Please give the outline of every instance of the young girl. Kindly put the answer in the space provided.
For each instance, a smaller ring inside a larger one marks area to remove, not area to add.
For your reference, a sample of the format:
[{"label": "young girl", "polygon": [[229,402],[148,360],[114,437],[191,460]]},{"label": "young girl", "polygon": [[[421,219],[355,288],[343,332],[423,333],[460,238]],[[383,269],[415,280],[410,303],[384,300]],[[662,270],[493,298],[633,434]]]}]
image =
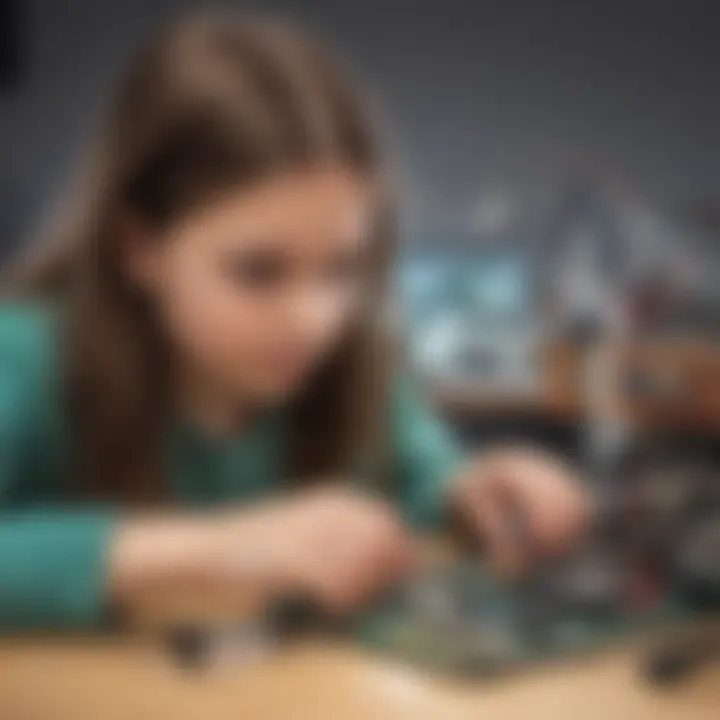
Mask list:
[{"label": "young girl", "polygon": [[[570,539],[582,523],[584,504],[579,486],[552,460],[503,452],[463,465],[445,432],[392,366],[384,304],[393,243],[393,215],[385,168],[362,103],[332,58],[300,33],[273,23],[194,18],[165,31],[135,60],[112,107],[71,216],[54,224],[52,241],[41,255],[17,267],[0,318],[0,622],[3,629],[100,626],[109,607],[129,608],[150,585],[178,589],[200,583],[231,589],[301,592],[339,609],[351,608],[412,569],[414,548],[409,527],[435,523],[449,510],[460,513],[483,537],[491,557],[505,563],[519,561],[529,539],[534,552],[552,552]],[[526,516],[528,534],[520,543],[507,517],[519,510]]]}]

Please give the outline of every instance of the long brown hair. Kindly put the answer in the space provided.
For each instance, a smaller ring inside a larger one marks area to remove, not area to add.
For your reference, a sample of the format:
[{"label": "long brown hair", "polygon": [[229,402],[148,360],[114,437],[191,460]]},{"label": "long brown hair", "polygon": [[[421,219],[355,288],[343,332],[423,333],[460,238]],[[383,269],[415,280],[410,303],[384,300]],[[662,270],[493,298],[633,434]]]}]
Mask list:
[{"label": "long brown hair", "polygon": [[120,271],[118,230],[122,213],[129,211],[157,226],[167,225],[223,191],[272,173],[328,160],[340,161],[374,178],[380,191],[372,248],[372,304],[354,325],[345,342],[289,407],[288,475],[295,478],[343,471],[354,456],[369,452],[378,433],[387,369],[382,329],[378,328],[394,227],[379,150],[365,102],[333,58],[318,43],[296,29],[267,20],[204,16],[186,19],[160,32],[131,65],[111,109],[69,215],[56,221],[39,251],[14,267],[8,287],[12,293],[61,299],[65,310],[66,386],[80,477],[91,494],[121,501],[147,501],[163,497],[163,442],[170,404],[166,382],[167,343]]}]

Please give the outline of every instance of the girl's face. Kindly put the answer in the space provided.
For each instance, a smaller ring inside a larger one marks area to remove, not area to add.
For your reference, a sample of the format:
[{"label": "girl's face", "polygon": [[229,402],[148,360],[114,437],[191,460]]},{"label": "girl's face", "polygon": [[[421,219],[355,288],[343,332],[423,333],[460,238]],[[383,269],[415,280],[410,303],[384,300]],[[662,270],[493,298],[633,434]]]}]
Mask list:
[{"label": "girl's face", "polygon": [[337,344],[361,299],[367,227],[371,201],[369,187],[356,175],[337,167],[275,176],[256,185],[230,193],[168,229],[160,239],[131,244],[128,266],[134,281],[152,296],[165,328],[175,346],[180,367],[226,398],[240,398],[261,401],[279,399],[296,389]]}]

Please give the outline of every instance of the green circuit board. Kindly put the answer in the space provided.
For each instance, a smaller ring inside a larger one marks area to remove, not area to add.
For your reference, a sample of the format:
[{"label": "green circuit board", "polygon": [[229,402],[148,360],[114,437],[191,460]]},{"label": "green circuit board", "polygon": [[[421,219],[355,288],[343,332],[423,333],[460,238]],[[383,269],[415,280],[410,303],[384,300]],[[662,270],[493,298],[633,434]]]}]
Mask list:
[{"label": "green circuit board", "polygon": [[627,636],[637,635],[676,624],[691,617],[695,611],[679,598],[663,596],[639,608],[623,602],[610,603],[565,602],[524,584],[510,585],[498,581],[490,572],[475,563],[463,563],[437,571],[405,588],[359,620],[355,630],[361,643],[414,665],[472,677],[495,677],[531,664],[585,653]]}]

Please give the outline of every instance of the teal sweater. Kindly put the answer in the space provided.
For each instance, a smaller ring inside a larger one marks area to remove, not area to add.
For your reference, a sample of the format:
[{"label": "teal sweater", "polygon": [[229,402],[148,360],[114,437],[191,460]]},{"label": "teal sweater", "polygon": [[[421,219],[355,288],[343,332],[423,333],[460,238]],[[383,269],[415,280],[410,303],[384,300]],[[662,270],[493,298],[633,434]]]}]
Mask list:
[{"label": "teal sweater", "polygon": [[[56,314],[41,305],[20,304],[0,307],[0,631],[48,628],[91,628],[102,623],[105,613],[106,566],[118,511],[110,507],[69,503],[67,424],[62,405],[57,369],[58,339]],[[225,501],[252,501],[279,487],[283,479],[283,441],[278,419],[265,420],[235,439],[216,440],[189,431],[177,432],[166,472],[172,498],[177,504],[196,506]],[[443,507],[443,482],[449,477],[458,457],[448,433],[406,386],[397,388],[389,404],[393,452],[397,462],[398,505],[409,522],[420,525],[436,522]]]}]

